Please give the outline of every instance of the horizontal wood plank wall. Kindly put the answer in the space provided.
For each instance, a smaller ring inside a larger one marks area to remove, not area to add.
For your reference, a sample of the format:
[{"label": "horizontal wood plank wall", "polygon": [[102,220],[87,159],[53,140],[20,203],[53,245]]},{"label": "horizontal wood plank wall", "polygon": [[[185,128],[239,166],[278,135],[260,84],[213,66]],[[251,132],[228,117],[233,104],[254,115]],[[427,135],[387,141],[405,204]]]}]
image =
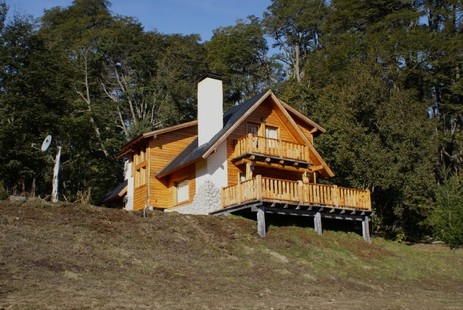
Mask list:
[{"label": "horizontal wood plank wall", "polygon": [[[286,141],[297,143],[297,141],[293,134],[284,123],[279,114],[282,114],[276,112],[276,106],[270,97],[269,97],[242,123],[237,127],[233,133],[228,137],[227,142],[228,173],[228,182],[229,186],[238,184],[238,176],[239,172],[244,172],[234,165],[230,160],[234,151],[235,141],[247,135],[247,123],[250,122],[260,125],[266,125],[279,128],[279,138]],[[265,130],[264,126],[259,129],[259,135],[265,136]],[[262,120],[265,120],[265,124],[262,123]],[[280,173],[287,173],[283,171]],[[275,169],[271,170],[275,172]]]},{"label": "horizontal wood plank wall", "polygon": [[134,188],[133,207],[134,210],[138,210],[144,208],[144,206],[148,205],[148,188],[147,184]]},{"label": "horizontal wood plank wall", "polygon": [[150,139],[149,144],[149,189],[150,195],[148,203],[151,206],[159,208],[165,208],[172,207],[172,200],[171,189],[169,189],[169,177],[166,177],[161,180],[156,178],[156,174],[160,172],[165,167],[197,137],[197,127],[193,126],[189,127],[166,133]]}]

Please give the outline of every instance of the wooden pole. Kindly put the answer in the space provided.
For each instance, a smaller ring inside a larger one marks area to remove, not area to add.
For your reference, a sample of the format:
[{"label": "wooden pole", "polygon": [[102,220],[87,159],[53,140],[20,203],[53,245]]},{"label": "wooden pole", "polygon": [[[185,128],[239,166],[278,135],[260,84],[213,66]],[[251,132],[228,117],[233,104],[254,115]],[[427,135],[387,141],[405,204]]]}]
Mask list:
[{"label": "wooden pole", "polygon": [[58,186],[59,182],[58,179],[60,164],[61,150],[61,146],[57,146],[57,151],[56,156],[54,162],[53,176],[52,185],[52,191],[51,200],[53,203],[58,202]]}]

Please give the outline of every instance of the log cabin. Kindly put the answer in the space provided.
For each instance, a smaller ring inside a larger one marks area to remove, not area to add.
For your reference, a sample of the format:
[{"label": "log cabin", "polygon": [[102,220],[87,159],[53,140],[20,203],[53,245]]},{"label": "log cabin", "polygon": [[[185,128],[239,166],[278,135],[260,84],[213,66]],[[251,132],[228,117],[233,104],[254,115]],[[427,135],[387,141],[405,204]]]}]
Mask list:
[{"label": "log cabin", "polygon": [[334,176],[333,172],[314,147],[314,139],[326,130],[280,99],[270,90],[256,96],[223,112],[223,88],[220,76],[209,73],[201,78],[198,84],[198,115],[197,120],[145,133],[131,140],[122,147],[121,158],[126,158],[124,183],[102,202],[106,204],[123,197],[126,210],[137,210],[152,208],[194,214],[231,214],[246,210],[257,213],[258,235],[265,236],[265,214],[270,213],[312,217],[314,221],[314,228],[321,235],[321,218],[361,221],[364,239],[369,242],[369,218],[371,214],[370,191],[319,184],[317,180]]}]

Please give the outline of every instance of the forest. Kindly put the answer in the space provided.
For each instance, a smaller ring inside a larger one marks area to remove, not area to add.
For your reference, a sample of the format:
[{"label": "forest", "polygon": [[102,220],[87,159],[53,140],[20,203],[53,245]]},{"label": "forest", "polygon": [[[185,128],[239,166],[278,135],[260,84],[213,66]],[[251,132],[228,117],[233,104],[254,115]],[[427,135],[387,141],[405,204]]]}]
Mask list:
[{"label": "forest", "polygon": [[[226,109],[270,88],[281,98],[328,130],[316,140],[316,146],[336,174],[334,179],[324,181],[371,191],[374,211],[373,230],[375,234],[401,241],[441,240],[454,247],[463,245],[463,77],[463,0],[273,0],[261,16],[250,16],[239,20],[233,25],[215,29],[210,40],[203,41],[199,35],[163,34],[156,31],[146,31],[135,17],[117,15],[111,12],[111,3],[106,0],[74,0],[70,7],[56,7],[45,11],[38,20],[19,14],[7,20],[8,5],[0,2],[0,196],[19,195],[49,197],[51,192],[53,158],[57,148],[62,147],[59,193],[60,201],[94,203],[123,180],[123,162],[116,158],[123,144],[140,133],[196,119],[196,82],[203,73],[209,71],[223,75]],[[39,149],[46,135],[52,135],[52,143],[46,153]]]}]

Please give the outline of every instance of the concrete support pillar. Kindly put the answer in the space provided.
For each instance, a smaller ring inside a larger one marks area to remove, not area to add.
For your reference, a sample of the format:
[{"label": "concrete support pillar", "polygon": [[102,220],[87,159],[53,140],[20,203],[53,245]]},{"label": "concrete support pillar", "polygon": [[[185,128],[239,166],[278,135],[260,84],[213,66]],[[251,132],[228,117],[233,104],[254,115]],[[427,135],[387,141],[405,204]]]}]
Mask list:
[{"label": "concrete support pillar", "polygon": [[257,215],[257,232],[261,238],[265,238],[266,234],[265,211],[261,208],[258,208]]},{"label": "concrete support pillar", "polygon": [[318,212],[315,214],[314,221],[314,228],[317,233],[317,234],[322,235],[322,229],[321,214],[322,213]]},{"label": "concrete support pillar", "polygon": [[369,217],[365,215],[362,221],[362,232],[363,238],[366,242],[371,243],[370,237],[369,226]]}]

